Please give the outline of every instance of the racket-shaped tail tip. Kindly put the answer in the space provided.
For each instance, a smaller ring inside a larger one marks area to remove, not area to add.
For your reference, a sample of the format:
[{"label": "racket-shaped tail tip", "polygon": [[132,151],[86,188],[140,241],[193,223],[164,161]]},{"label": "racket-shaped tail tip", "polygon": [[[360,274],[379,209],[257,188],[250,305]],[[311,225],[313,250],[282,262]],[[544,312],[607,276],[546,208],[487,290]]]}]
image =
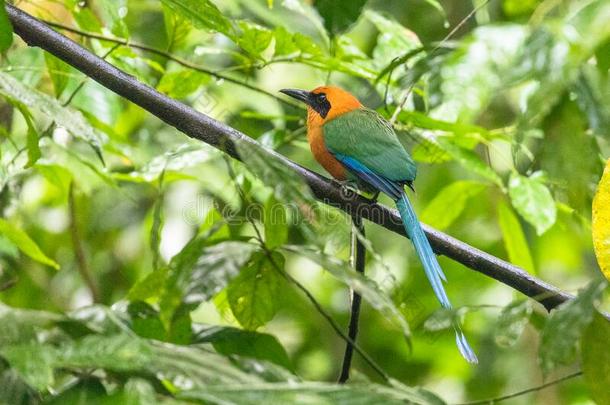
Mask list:
[{"label": "racket-shaped tail tip", "polygon": [[469,363],[474,364],[478,364],[478,359],[476,355],[473,350],[468,343],[465,336],[461,330],[456,329],[455,334],[456,332],[456,343],[459,350],[461,354]]}]

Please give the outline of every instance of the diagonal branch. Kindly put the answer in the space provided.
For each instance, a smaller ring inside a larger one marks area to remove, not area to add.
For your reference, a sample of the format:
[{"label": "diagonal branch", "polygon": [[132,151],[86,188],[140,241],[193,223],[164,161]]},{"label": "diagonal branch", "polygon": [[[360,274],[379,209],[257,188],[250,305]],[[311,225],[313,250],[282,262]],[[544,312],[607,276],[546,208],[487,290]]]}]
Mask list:
[{"label": "diagonal branch", "polygon": [[[236,142],[257,143],[252,139],[235,129],[162,94],[93,54],[75,42],[55,31],[37,19],[13,6],[6,3],[6,8],[16,33],[29,45],[39,47],[68,63],[110,90],[145,109],[168,124],[191,137],[207,143],[223,151],[234,158],[239,159],[235,146]],[[530,275],[522,269],[487,253],[481,251],[446,234],[424,225],[424,229],[436,253],[444,255],[472,269],[495,279],[539,301],[549,310],[574,297],[573,296],[549,284]],[[406,236],[397,212],[382,205],[371,202],[362,196],[354,195],[345,195],[337,184],[318,174],[308,170],[274,151],[266,151],[272,156],[282,162],[305,180],[318,200],[341,209],[351,215],[360,217],[376,223],[396,233]]]}]

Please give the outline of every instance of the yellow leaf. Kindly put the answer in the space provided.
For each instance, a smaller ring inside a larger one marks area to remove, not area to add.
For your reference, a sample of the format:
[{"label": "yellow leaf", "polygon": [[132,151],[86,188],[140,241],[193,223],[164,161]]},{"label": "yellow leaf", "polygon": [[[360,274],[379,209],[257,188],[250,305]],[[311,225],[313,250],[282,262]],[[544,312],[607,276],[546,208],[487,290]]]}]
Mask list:
[{"label": "yellow leaf", "polygon": [[592,227],[594,248],[600,268],[605,277],[610,280],[610,158],[607,162],[602,178],[598,186],[597,192],[593,201]]}]

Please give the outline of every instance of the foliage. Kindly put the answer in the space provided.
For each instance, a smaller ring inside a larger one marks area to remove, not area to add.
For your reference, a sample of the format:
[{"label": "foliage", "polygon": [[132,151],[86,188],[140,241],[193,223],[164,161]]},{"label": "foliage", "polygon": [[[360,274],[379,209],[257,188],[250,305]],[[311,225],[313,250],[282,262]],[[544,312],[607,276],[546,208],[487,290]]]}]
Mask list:
[{"label": "foliage", "polygon": [[[610,4],[607,0],[474,2],[481,7],[455,32],[445,38],[473,9],[472,1],[352,1],[178,0],[13,2],[28,13],[84,32],[70,37],[140,81],[252,137],[234,145],[243,163],[232,161],[215,149],[187,138],[91,80],[55,56],[27,46],[13,32],[0,0],[0,355],[0,403],[405,403],[428,404],[457,403],[495,397],[542,382],[538,371],[559,374],[582,363],[584,377],[514,399],[515,403],[607,401],[607,307],[592,255],[594,243],[601,270],[606,271],[605,176],[594,193],[610,151]],[[573,300],[546,314],[540,305],[513,294],[509,287],[441,258],[455,310],[433,312],[438,306],[407,240],[370,225],[360,237],[368,250],[365,276],[350,268],[350,218],[338,209],[315,200],[311,191],[277,153],[321,173],[304,140],[305,111],[277,92],[285,87],[310,89],[326,82],[343,86],[390,120],[419,165],[414,204],[423,221],[568,291],[581,290]],[[350,385],[335,385],[345,344],[327,318],[346,328],[351,288],[364,298],[358,346],[392,378],[386,381],[356,354]],[[447,330],[458,315],[481,360],[475,369],[462,361]]]}]

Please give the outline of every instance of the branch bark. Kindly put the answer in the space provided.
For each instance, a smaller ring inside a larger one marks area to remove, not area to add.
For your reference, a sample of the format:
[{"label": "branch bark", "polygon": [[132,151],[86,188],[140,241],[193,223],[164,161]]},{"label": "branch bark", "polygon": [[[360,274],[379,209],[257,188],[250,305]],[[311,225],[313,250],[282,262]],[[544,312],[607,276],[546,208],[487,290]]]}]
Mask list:
[{"label": "branch bark", "polygon": [[[6,8],[15,31],[28,45],[39,47],[68,63],[110,90],[145,109],[163,121],[189,136],[216,147],[234,158],[239,159],[235,145],[236,142],[256,142],[244,134],[222,123],[162,94],[112,65],[30,15],[7,3]],[[549,310],[574,297],[573,296],[545,282],[530,275],[522,269],[473,247],[446,234],[424,225],[424,229],[436,253],[447,256],[469,268],[493,278],[540,302]],[[274,151],[267,152],[282,161],[306,181],[316,198],[325,203],[339,208],[351,215],[361,217],[406,237],[398,213],[394,210],[379,204],[373,203],[359,195],[345,195],[337,184],[318,174],[308,170]]]}]

